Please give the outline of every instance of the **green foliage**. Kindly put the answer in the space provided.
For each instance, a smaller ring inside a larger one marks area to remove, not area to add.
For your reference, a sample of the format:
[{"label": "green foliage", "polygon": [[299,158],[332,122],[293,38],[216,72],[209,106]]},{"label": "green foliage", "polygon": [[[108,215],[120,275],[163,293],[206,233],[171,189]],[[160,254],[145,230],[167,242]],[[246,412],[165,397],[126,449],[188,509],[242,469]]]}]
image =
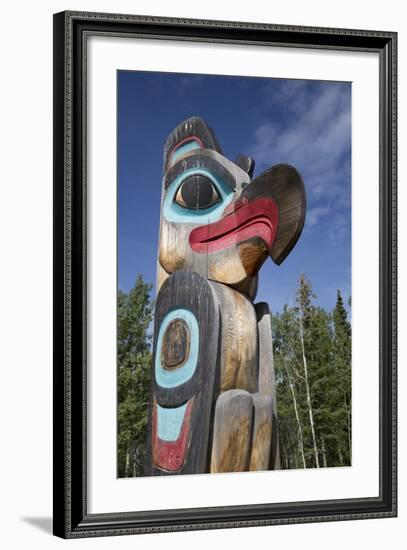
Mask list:
[{"label": "green foliage", "polygon": [[[282,312],[273,316],[273,339],[277,392],[278,419],[281,468],[306,468],[320,466],[338,466],[351,464],[351,327],[340,290],[338,291],[336,305],[333,311],[329,312],[315,304],[316,297],[312,290],[311,282],[303,274],[299,280],[295,305],[285,306]],[[134,286],[127,294],[119,290],[118,302],[118,477],[130,477],[143,475],[151,377],[151,335],[149,331],[153,315],[153,307],[150,301],[152,285],[145,283],[139,275]]]},{"label": "green foliage", "polygon": [[340,291],[338,291],[336,306],[332,312],[328,312],[314,303],[316,297],[313,293],[311,284],[303,274],[299,281],[295,305],[291,307],[285,306],[282,313],[273,316],[273,339],[277,389],[277,396],[281,465],[284,468],[351,465],[351,328]]},{"label": "green foliage", "polygon": [[152,318],[152,307],[150,300],[151,285],[144,282],[140,274],[133,287],[127,294],[119,289],[118,298],[118,322],[117,326],[118,364],[118,477],[131,477],[143,474],[145,454],[145,441],[148,418],[148,406],[151,376],[151,336],[148,331]]}]

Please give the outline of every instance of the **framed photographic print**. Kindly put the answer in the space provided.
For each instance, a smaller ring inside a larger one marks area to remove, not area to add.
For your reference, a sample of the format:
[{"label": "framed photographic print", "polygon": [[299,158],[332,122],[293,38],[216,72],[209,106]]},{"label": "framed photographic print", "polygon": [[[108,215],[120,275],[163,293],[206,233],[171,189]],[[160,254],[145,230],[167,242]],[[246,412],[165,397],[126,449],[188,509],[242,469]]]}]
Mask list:
[{"label": "framed photographic print", "polygon": [[396,516],[396,33],[76,12],[54,14],[54,535],[67,538]]}]

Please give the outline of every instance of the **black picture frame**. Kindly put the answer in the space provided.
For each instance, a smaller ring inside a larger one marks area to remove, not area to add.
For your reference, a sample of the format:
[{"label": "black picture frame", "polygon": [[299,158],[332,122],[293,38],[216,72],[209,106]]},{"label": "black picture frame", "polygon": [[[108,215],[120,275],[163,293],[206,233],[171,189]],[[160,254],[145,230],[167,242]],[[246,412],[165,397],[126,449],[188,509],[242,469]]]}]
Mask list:
[{"label": "black picture frame", "polygon": [[[65,11],[54,15],[54,324],[54,534],[64,538],[255,526],[295,523],[393,517],[397,515],[397,431],[396,352],[397,252],[396,248],[397,106],[397,34],[393,32],[273,25],[253,23],[184,19]],[[86,329],[87,265],[86,230],[86,37],[101,33],[113,36],[141,36],[172,40],[216,42],[371,52],[379,54],[380,107],[378,115],[380,119],[379,173],[380,203],[380,294],[379,298],[380,328],[379,368],[380,372],[380,424],[379,431],[380,493],[378,498],[356,498],[352,499],[151,511],[101,514],[88,514],[87,509],[86,419],[87,415]]]}]

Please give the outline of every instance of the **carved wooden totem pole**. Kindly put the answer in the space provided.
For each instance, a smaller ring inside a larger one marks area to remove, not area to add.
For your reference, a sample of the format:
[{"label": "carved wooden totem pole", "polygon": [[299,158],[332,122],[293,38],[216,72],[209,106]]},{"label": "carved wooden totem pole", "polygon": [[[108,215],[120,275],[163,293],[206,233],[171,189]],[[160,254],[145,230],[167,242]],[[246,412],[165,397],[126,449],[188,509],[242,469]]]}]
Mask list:
[{"label": "carved wooden totem pole", "polygon": [[165,144],[157,282],[158,292],[155,311],[153,370],[149,418],[148,451],[145,474],[153,475],[278,469],[277,419],[270,313],[266,303],[253,304],[256,295],[259,270],[269,255],[276,264],[281,264],[293,248],[303,229],[306,204],[304,185],[297,169],[285,164],[274,165],[253,180],[254,160],[240,154],[234,163],[225,157],[212,131],[201,118],[192,117],[179,125],[169,136]]}]

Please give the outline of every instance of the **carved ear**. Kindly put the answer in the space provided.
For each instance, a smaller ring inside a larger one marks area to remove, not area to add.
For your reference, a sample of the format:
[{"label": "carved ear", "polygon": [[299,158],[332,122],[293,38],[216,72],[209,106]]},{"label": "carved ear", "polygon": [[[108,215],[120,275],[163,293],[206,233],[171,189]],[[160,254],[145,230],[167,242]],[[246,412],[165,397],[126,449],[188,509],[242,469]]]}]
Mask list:
[{"label": "carved ear", "polygon": [[213,131],[200,117],[193,116],[184,121],[175,128],[167,138],[164,149],[164,173],[180,158],[191,151],[195,152],[200,149],[213,149],[222,155],[222,151]]},{"label": "carved ear", "polygon": [[235,160],[235,164],[239,166],[241,168],[248,174],[250,178],[252,178],[255,166],[255,162],[253,158],[240,154],[239,154]]},{"label": "carved ear", "polygon": [[254,179],[243,191],[241,197],[246,196],[249,200],[253,200],[259,197],[270,197],[276,202],[278,209],[278,227],[275,239],[270,252],[271,257],[277,265],[281,264],[292,250],[301,234],[304,225],[306,208],[306,197],[304,184],[300,175],[295,168],[287,164],[279,164],[270,168]]}]

